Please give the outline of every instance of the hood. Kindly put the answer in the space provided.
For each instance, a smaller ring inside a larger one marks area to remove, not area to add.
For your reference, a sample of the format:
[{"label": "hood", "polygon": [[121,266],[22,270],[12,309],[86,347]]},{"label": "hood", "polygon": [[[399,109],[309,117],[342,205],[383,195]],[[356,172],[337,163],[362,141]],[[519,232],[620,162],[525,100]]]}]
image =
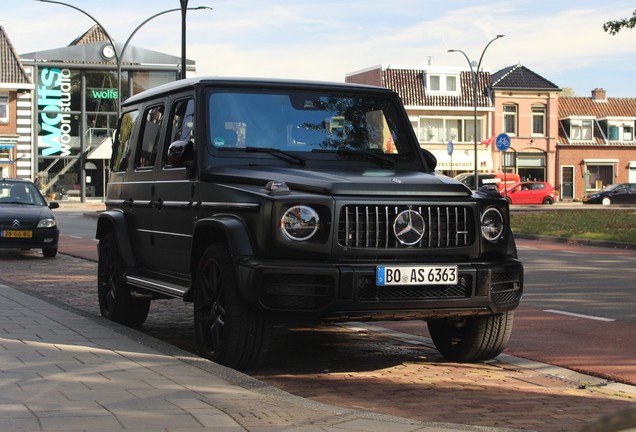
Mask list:
[{"label": "hood", "polygon": [[316,171],[305,168],[292,168],[276,166],[263,166],[245,167],[230,166],[226,167],[216,167],[205,172],[202,176],[204,180],[213,180],[219,182],[246,183],[264,186],[270,181],[284,181],[292,190],[335,195],[353,195],[368,196],[394,194],[414,196],[470,196],[471,192],[465,185],[451,178],[435,173],[426,173],[408,170],[401,170],[377,168],[360,168]]},{"label": "hood", "polygon": [[29,222],[36,222],[44,218],[52,218],[54,217],[50,209],[46,206],[41,206],[17,204],[0,204],[0,223],[5,224],[9,221],[11,222],[16,219],[23,224]]}]

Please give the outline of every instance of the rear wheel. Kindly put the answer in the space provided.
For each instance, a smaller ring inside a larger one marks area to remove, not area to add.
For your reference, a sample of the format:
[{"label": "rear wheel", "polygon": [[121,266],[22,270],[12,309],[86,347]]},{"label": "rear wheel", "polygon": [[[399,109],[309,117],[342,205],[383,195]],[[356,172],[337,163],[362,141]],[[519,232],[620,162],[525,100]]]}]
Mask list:
[{"label": "rear wheel", "polygon": [[543,201],[543,204],[550,205],[554,203],[554,199],[551,197],[545,197]]},{"label": "rear wheel", "polygon": [[150,305],[150,300],[136,298],[132,296],[129,288],[124,282],[124,265],[113,235],[109,233],[100,240],[99,245],[98,274],[98,297],[101,315],[109,319],[131,327],[140,326],[147,318]]},{"label": "rear wheel", "polygon": [[492,359],[499,355],[507,346],[511,333],[514,313],[511,311],[498,315],[482,316],[462,318],[450,318],[438,320],[432,320],[428,322],[429,331],[436,347],[442,355],[451,360],[463,362],[471,362]]},{"label": "rear wheel", "polygon": [[240,298],[229,250],[225,244],[219,243],[209,246],[200,259],[195,278],[194,295],[194,321],[197,346],[201,355],[213,361],[236,369],[245,370],[255,367],[264,359],[271,336],[271,323],[268,317],[253,310]]}]

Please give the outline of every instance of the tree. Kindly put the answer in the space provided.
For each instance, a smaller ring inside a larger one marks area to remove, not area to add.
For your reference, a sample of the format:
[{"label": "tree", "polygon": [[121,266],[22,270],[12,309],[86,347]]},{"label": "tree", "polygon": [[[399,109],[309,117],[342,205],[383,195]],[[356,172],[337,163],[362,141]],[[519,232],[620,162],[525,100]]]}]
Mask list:
[{"label": "tree", "polygon": [[603,26],[604,31],[608,32],[612,35],[617,35],[622,28],[626,28],[633,29],[636,25],[636,11],[634,11],[632,17],[619,20],[615,20],[606,22]]}]

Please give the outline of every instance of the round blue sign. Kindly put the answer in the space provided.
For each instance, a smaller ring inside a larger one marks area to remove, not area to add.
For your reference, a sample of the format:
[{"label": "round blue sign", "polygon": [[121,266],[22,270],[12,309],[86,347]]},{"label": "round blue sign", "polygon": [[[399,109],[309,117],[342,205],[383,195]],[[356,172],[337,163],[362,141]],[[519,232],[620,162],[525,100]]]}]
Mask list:
[{"label": "round blue sign", "polygon": [[500,133],[496,138],[496,145],[497,149],[501,151],[505,151],[509,148],[511,144],[510,137],[505,133]]}]

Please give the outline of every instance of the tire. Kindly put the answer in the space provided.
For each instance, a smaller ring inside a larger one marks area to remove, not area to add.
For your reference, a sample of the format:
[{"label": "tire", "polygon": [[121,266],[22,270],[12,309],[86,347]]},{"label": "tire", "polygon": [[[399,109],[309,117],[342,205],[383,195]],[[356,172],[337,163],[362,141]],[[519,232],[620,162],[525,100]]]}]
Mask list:
[{"label": "tire", "polygon": [[238,370],[246,370],[254,368],[264,360],[271,337],[271,323],[268,317],[253,310],[240,298],[233,265],[229,250],[225,244],[217,243],[208,247],[200,259],[195,277],[194,294],[194,321],[196,342],[200,355],[213,361]]},{"label": "tire", "polygon": [[545,197],[542,204],[551,205],[554,203],[554,199],[551,197]]},{"label": "tire", "polygon": [[110,320],[132,327],[138,327],[144,323],[148,315],[150,304],[150,300],[136,298],[132,296],[129,288],[124,282],[124,265],[114,238],[113,234],[109,232],[99,243],[98,276],[97,280],[98,288],[98,297],[101,315]]},{"label": "tire", "polygon": [[53,258],[57,255],[58,249],[59,248],[43,248],[42,251],[44,257],[47,258]]},{"label": "tire", "polygon": [[505,198],[509,205],[513,204],[512,203],[512,200],[508,197],[505,197]]},{"label": "tire", "polygon": [[612,204],[612,201],[610,197],[603,197],[601,203],[602,201],[602,205],[607,206]]},{"label": "tire", "polygon": [[492,359],[499,355],[507,346],[512,330],[514,313],[511,311],[498,315],[480,316],[454,319],[450,318],[438,320],[432,320],[428,322],[429,331],[436,347],[443,356],[450,360],[462,362],[474,362]]}]

